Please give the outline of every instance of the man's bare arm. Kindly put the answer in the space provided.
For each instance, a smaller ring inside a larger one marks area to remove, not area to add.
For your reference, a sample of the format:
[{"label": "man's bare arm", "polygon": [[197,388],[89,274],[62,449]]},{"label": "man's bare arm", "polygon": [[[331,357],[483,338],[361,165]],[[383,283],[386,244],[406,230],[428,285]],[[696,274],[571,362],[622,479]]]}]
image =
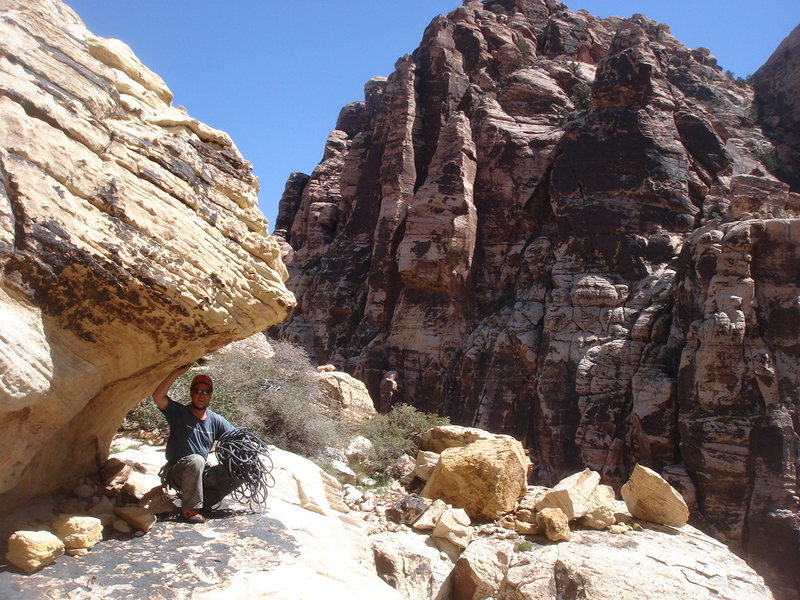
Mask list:
[{"label": "man's bare arm", "polygon": [[172,371],[156,388],[152,394],[152,396],[157,406],[161,410],[165,410],[169,403],[169,398],[167,394],[169,390],[177,378],[188,370],[191,366],[191,364],[187,364],[179,367]]}]

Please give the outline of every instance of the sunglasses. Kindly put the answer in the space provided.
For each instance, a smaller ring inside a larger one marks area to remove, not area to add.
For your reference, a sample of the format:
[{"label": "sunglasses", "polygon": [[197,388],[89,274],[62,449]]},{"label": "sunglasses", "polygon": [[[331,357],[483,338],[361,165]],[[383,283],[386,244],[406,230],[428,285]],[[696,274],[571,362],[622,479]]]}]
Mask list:
[{"label": "sunglasses", "polygon": [[212,394],[212,390],[202,389],[196,388],[192,388],[190,389],[191,393],[203,395],[210,395]]}]

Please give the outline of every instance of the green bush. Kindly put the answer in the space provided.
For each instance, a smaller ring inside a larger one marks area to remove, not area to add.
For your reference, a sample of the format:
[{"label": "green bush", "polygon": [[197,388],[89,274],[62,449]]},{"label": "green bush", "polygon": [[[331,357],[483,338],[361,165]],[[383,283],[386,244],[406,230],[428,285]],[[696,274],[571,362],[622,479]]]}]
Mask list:
[{"label": "green bush", "polygon": [[[324,415],[314,367],[304,350],[286,341],[272,341],[274,356],[264,359],[250,349],[246,343],[234,344],[213,355],[208,364],[200,368],[194,368],[179,378],[170,390],[170,397],[181,403],[189,401],[188,389],[193,376],[200,372],[210,375],[214,381],[214,391],[210,405],[211,409],[228,419],[234,426],[246,428],[266,441],[284,449],[311,458],[317,458],[327,446],[343,446],[344,430],[342,425]],[[167,425],[151,398],[138,405],[126,418],[126,422],[151,431],[166,432]]]},{"label": "green bush", "polygon": [[591,93],[591,87],[584,82],[580,81],[573,85],[570,91],[569,96],[576,110],[563,113],[559,121],[559,126],[564,127],[570,122],[586,115],[590,109]]},{"label": "green bush", "polygon": [[502,4],[494,3],[490,5],[489,4],[488,9],[496,14],[501,15],[509,15],[507,10]]},{"label": "green bush", "polygon": [[377,414],[363,423],[360,428],[360,433],[374,443],[370,458],[377,472],[382,472],[394,465],[403,454],[415,455],[418,449],[421,435],[430,428],[449,424],[449,418],[429,413],[424,413],[409,405],[400,404],[395,406],[386,414]]},{"label": "green bush", "polygon": [[519,552],[525,552],[531,550],[533,547],[533,543],[527,540],[522,540],[517,543],[515,550]]}]

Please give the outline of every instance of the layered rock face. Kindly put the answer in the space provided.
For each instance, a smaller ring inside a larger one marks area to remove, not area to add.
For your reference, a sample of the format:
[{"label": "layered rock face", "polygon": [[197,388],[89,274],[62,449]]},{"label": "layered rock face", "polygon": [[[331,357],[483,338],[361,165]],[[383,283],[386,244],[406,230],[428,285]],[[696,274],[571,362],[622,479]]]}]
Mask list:
[{"label": "layered rock face", "polygon": [[638,462],[664,474],[695,506],[695,519],[750,556],[772,580],[798,561],[798,374],[800,370],[798,272],[800,199],[759,160],[775,150],[754,118],[752,89],[729,80],[705,49],[689,50],[671,36],[668,27],[642,17],[598,19],[550,0],[508,0],[482,3],[474,0],[432,21],[414,55],[402,57],[387,80],[373,79],[365,88],[365,101],[346,106],[327,142],[324,160],[305,183],[294,176],[281,203],[286,254],[298,307],[279,333],[365,381],[382,410],[399,401],[447,414],[457,422],[517,436],[534,452],[537,479],[545,485],[587,466],[602,473],[605,483],[620,485]]},{"label": "layered rock face", "polygon": [[174,367],[282,320],[295,301],[282,282],[286,275],[277,243],[266,234],[266,221],[257,208],[257,180],[229,137],[171,106],[172,93],[158,76],[147,69],[121,41],[94,37],[67,6],[54,0],[7,0],[0,9],[0,268],[0,505],[9,508],[32,495],[69,483],[80,473],[96,470],[123,415]]},{"label": "layered rock face", "polygon": [[776,173],[784,180],[790,183],[794,191],[800,191],[800,98],[796,92],[800,87],[800,26],[799,24],[779,46],[764,65],[751,77],[756,91],[759,121],[767,134],[775,144],[775,150],[765,156],[771,161]]}]

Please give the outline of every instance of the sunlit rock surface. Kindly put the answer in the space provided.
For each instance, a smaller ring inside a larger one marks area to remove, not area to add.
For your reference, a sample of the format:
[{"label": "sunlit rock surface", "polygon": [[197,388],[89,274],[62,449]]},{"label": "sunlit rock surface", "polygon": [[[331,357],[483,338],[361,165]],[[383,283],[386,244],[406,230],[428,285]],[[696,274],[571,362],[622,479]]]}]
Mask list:
[{"label": "sunlit rock surface", "polygon": [[278,244],[267,235],[267,222],[257,207],[257,180],[228,135],[191,118],[182,108],[171,106],[172,95],[163,80],[145,67],[122,41],[94,37],[67,6],[54,0],[7,0],[0,8],[0,280],[0,503],[7,508],[33,495],[69,483],[80,473],[96,470],[123,415],[171,370],[233,340],[243,338],[282,320],[295,301],[282,282],[286,276]]}]

